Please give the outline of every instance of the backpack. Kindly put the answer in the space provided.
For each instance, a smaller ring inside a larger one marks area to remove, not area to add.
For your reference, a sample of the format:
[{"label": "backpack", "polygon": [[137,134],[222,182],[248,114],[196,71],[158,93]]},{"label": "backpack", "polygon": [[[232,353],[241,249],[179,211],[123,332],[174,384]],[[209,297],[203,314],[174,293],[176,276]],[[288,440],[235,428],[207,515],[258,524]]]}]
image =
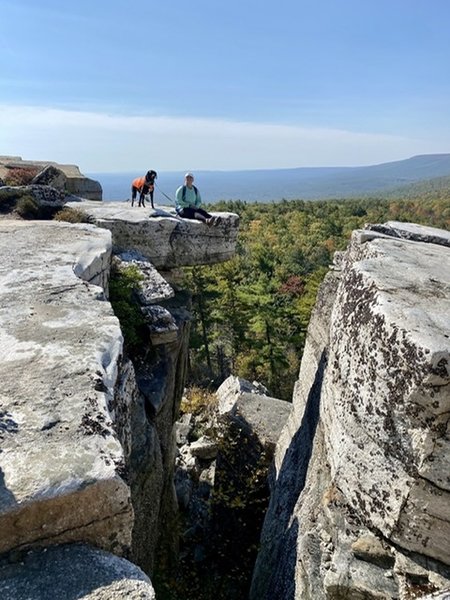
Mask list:
[{"label": "backpack", "polygon": [[[184,185],[182,191],[182,201],[185,202],[186,194],[186,187],[188,187]],[[192,186],[195,192],[196,200],[197,200],[198,191],[195,185]]]}]

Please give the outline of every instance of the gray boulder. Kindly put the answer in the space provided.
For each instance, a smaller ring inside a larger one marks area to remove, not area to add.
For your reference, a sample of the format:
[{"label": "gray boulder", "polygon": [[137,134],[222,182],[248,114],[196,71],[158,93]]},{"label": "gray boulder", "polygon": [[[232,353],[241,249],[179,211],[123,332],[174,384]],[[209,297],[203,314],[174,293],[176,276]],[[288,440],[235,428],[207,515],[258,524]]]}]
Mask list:
[{"label": "gray boulder", "polygon": [[189,447],[191,454],[195,457],[205,460],[213,460],[217,455],[218,450],[217,443],[212,439],[207,436],[201,436],[199,439],[191,443]]},{"label": "gray boulder", "polygon": [[71,195],[92,200],[102,200],[102,189],[100,183],[85,176],[81,173],[79,168],[75,165],[59,164],[53,161],[36,161],[24,160],[18,156],[0,156],[0,177],[3,177],[12,169],[30,170],[34,175],[37,169],[41,169],[33,182],[42,185],[50,186],[61,191],[66,195]]},{"label": "gray boulder", "polygon": [[285,401],[258,394],[246,393],[242,393],[237,400],[231,410],[229,410],[221,416],[223,420],[230,419],[240,423],[246,429],[258,438],[259,442],[264,447],[266,451],[273,452],[279,437],[287,421],[292,408],[292,404]]},{"label": "gray boulder", "polygon": [[33,184],[50,186],[61,191],[67,190],[67,177],[63,171],[57,167],[52,165],[48,165],[34,177],[31,183]]},{"label": "gray boulder", "polygon": [[72,600],[121,600],[125,598],[145,600],[155,600],[155,594],[149,578],[136,566],[124,559],[84,544],[70,544],[27,553],[19,563],[0,565],[0,597],[10,600],[53,600],[57,599]]},{"label": "gray boulder", "polygon": [[292,408],[292,403],[267,396],[267,389],[257,382],[250,382],[234,376],[230,376],[221,384],[216,393],[218,400],[218,409],[223,421],[230,419],[238,422],[252,434],[256,436],[260,444],[264,447],[266,451],[273,452],[277,441],[286,423]]},{"label": "gray boulder", "polygon": [[137,252],[148,260],[159,270],[170,269],[177,267],[204,264],[212,264],[228,260],[234,256],[239,222],[239,217],[232,213],[221,213],[221,223],[216,227],[210,227],[202,222],[178,217],[173,209],[161,209],[141,208],[118,202],[103,203],[85,202],[67,202],[69,207],[81,210],[91,217],[97,226],[111,230],[114,252],[119,254],[125,251]]},{"label": "gray boulder", "polygon": [[64,207],[67,199],[65,193],[50,186],[38,185],[28,185],[24,186],[4,186],[0,188],[0,205],[2,212],[12,212],[18,205],[22,198],[31,197],[38,208],[48,208],[54,211],[58,210]]},{"label": "gray boulder", "polygon": [[231,375],[227,379],[222,382],[216,393],[219,403],[219,413],[223,414],[232,410],[240,396],[244,393],[248,393],[269,396],[267,388],[258,382],[250,382],[244,379]]}]

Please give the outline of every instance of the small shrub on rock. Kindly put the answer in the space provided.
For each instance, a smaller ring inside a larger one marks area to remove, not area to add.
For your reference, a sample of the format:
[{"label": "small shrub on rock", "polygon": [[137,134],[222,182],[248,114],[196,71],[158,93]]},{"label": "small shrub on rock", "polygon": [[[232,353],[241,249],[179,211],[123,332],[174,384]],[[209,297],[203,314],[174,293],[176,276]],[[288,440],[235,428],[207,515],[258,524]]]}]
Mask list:
[{"label": "small shrub on rock", "polygon": [[137,267],[131,266],[119,268],[113,263],[111,271],[111,275],[109,283],[109,298],[115,314],[119,320],[125,343],[125,347],[132,356],[138,354],[146,342],[145,338],[146,326],[145,320],[140,307],[135,297],[135,292],[139,289],[143,276]]},{"label": "small shrub on rock", "polygon": [[4,179],[5,184],[11,186],[19,186],[26,185],[30,184],[33,179],[41,169],[37,167],[33,167],[25,168],[17,167],[15,168],[9,168],[7,174]]},{"label": "small shrub on rock", "polygon": [[196,386],[192,386],[185,389],[181,402],[180,409],[181,414],[192,414],[193,418],[191,431],[189,436],[191,441],[196,440],[205,435],[215,437],[214,425],[217,416],[218,400],[216,394],[207,389]]},{"label": "small shrub on rock", "polygon": [[22,191],[8,188],[9,189],[0,189],[0,213],[9,213],[13,211],[16,206],[18,200],[25,195]]},{"label": "small shrub on rock", "polygon": [[20,198],[17,202],[15,209],[18,215],[25,219],[33,219],[39,217],[39,207],[33,197],[29,195],[25,195]]},{"label": "small shrub on rock", "polygon": [[54,215],[53,220],[60,221],[72,223],[92,223],[92,218],[81,210],[75,209],[69,207],[65,207],[60,210]]},{"label": "small shrub on rock", "polygon": [[198,415],[211,412],[217,407],[218,401],[216,395],[208,390],[197,386],[193,386],[186,389],[182,399],[180,409],[182,413],[190,413],[194,415]]}]

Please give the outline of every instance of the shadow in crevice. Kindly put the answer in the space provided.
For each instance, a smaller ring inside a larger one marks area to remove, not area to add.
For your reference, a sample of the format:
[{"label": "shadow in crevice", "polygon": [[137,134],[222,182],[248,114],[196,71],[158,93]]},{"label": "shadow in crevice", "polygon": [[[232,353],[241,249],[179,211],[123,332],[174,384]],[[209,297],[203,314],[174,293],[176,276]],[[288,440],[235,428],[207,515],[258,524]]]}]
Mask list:
[{"label": "shadow in crevice", "polygon": [[0,468],[0,512],[3,512],[18,504],[14,495],[8,488],[5,482],[4,471]]},{"label": "shadow in crevice", "polygon": [[[19,428],[17,422],[12,417],[10,413],[6,411],[0,411],[0,442],[2,442],[7,434],[14,434],[18,432]],[[0,509],[6,509],[17,504],[14,494],[7,487],[5,480],[4,472],[0,466]],[[2,453],[2,449],[0,447],[0,454]]]},{"label": "shadow in crevice", "polygon": [[304,487],[312,452],[314,440],[319,419],[322,387],[327,360],[327,353],[325,349],[321,353],[314,381],[310,389],[306,403],[301,425],[293,437],[284,457],[276,482],[272,486],[272,492],[261,540],[261,547],[250,597],[255,600],[295,600],[295,572],[297,560],[297,538],[299,526],[296,519],[292,519],[295,506]]},{"label": "shadow in crevice", "polygon": [[19,428],[18,429],[18,424],[14,420],[9,412],[5,411],[0,411],[0,440],[2,439],[5,433],[17,433]]}]

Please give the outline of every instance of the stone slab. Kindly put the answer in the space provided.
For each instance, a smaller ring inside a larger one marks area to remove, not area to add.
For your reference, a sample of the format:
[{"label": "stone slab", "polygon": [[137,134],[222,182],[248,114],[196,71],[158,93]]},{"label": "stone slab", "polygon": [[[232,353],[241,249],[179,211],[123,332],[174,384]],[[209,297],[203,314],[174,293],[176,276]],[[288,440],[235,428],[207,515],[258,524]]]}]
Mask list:
[{"label": "stone slab", "polygon": [[149,207],[131,207],[131,203],[117,202],[101,202],[83,201],[81,202],[67,202],[69,207],[83,211],[90,216],[99,227],[109,229],[112,234],[114,252],[134,251],[140,253],[158,269],[170,269],[176,267],[219,263],[234,257],[239,221],[239,217],[233,213],[211,213],[222,217],[219,226],[211,227],[200,221],[178,217],[172,207],[160,207],[156,210]]},{"label": "stone slab", "polygon": [[145,260],[143,256],[134,252],[124,252],[114,258],[118,268],[133,266],[141,273],[142,279],[138,293],[139,300],[142,305],[151,304],[156,304],[162,301],[172,298],[175,294],[174,290],[171,286],[149,261]]},{"label": "stone slab", "polygon": [[366,225],[366,230],[370,230],[382,233],[389,236],[416,241],[441,245],[450,247],[450,233],[449,231],[424,225],[394,221],[389,221],[383,224],[370,224]]},{"label": "stone slab", "polygon": [[16,548],[83,540],[120,554],[130,545],[132,518],[129,489],[121,477],[124,465],[122,448],[115,433],[109,407],[114,390],[123,341],[118,321],[101,287],[80,278],[101,281],[111,254],[111,233],[91,225],[74,225],[53,222],[3,221],[0,225],[0,361],[0,470],[0,553]]},{"label": "stone slab", "polygon": [[71,544],[30,552],[18,563],[0,566],[0,596],[6,600],[82,600],[121,600],[125,598],[140,600],[155,600],[155,594],[149,578],[136,566],[126,560],[84,544]]},{"label": "stone slab", "polygon": [[221,384],[216,393],[218,400],[218,410],[220,415],[227,415],[231,418],[237,418],[256,435],[261,443],[273,451],[291,412],[292,404],[288,402],[268,396],[268,391],[263,385],[257,382],[251,382],[235,376],[230,376]]},{"label": "stone slab", "polygon": [[292,404],[286,401],[258,394],[248,393],[242,393],[239,397],[233,410],[230,412],[233,416],[243,420],[264,446],[274,449],[276,444],[292,410]]},{"label": "stone slab", "polygon": [[233,410],[239,397],[244,393],[260,394],[261,395],[269,396],[269,391],[260,383],[255,381],[251,382],[236,376],[231,375],[226,379],[225,379],[217,390],[216,395],[218,399],[218,410],[221,415]]},{"label": "stone slab", "polygon": [[329,458],[334,481],[357,513],[364,516],[365,521],[404,548],[450,564],[449,547],[445,540],[450,538],[450,521],[447,507],[450,502],[449,464],[445,452],[449,442],[448,419],[450,403],[450,251],[446,246],[402,239],[380,237],[362,245],[354,244],[350,247],[331,318],[330,354],[324,389],[321,417],[325,427]]}]

